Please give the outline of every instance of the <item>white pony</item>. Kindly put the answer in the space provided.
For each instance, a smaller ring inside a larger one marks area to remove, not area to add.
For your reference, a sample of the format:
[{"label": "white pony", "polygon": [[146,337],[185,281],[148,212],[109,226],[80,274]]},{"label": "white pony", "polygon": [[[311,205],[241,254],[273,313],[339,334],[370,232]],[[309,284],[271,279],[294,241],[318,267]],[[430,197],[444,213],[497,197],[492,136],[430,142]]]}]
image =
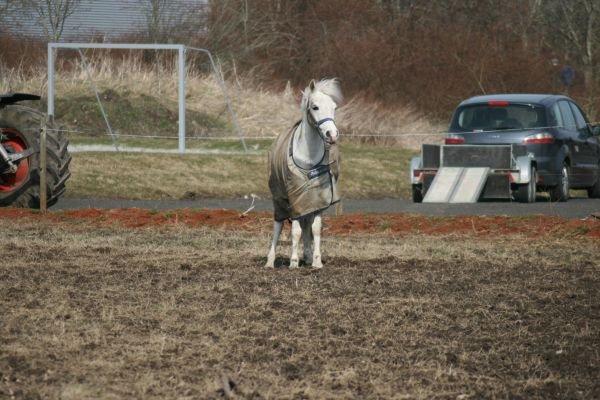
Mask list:
[{"label": "white pony", "polygon": [[292,219],[292,250],[290,260],[290,268],[299,267],[298,245],[303,236],[303,253],[305,264],[311,264],[313,268],[322,268],[320,241],[322,223],[321,212],[340,200],[337,189],[337,183],[339,168],[337,142],[339,132],[335,123],[335,110],[342,101],[342,95],[338,81],[334,79],[326,79],[316,82],[313,79],[304,91],[301,104],[302,118],[289,132],[279,135],[269,152],[269,187],[272,193],[274,209],[274,223],[273,236],[265,267],[274,268],[276,249],[284,220]]}]

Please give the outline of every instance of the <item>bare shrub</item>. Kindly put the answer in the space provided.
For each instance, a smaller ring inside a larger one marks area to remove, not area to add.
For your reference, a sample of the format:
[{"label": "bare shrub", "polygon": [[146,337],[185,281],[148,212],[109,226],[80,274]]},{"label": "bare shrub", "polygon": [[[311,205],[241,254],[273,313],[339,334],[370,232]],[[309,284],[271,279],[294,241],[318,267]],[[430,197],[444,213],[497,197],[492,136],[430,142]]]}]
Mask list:
[{"label": "bare shrub", "polygon": [[[349,94],[382,101],[386,104],[411,104],[421,111],[446,121],[458,101],[472,95],[497,92],[559,92],[564,89],[557,80],[560,67],[553,67],[550,61],[562,52],[568,54],[571,50],[555,37],[560,35],[551,17],[537,1],[508,1],[500,4],[490,0],[474,2],[413,1],[409,2],[352,0],[308,1],[299,2],[226,0],[211,2],[207,41],[211,47],[242,71],[254,71],[272,86],[279,87],[289,80],[295,85],[301,85],[311,77],[339,76]],[[593,107],[592,88],[598,82],[587,79],[585,86],[578,82],[570,91],[571,95],[589,105],[588,110]]]}]

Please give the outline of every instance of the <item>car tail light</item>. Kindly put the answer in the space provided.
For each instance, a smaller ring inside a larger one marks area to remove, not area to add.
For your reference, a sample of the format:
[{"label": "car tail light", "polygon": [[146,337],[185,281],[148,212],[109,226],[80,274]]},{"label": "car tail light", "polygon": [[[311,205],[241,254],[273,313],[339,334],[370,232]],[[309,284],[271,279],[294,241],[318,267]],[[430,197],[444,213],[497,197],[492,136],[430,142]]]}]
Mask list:
[{"label": "car tail light", "polygon": [[461,144],[465,143],[465,141],[464,137],[457,135],[448,135],[445,139],[445,144],[451,144],[449,145],[456,144]]},{"label": "car tail light", "polygon": [[488,106],[495,107],[505,107],[509,105],[509,103],[508,101],[496,100],[491,100],[489,101],[488,102]]},{"label": "car tail light", "polygon": [[539,133],[532,135],[528,136],[523,139],[523,144],[550,144],[554,143],[555,138],[552,134],[548,133]]}]

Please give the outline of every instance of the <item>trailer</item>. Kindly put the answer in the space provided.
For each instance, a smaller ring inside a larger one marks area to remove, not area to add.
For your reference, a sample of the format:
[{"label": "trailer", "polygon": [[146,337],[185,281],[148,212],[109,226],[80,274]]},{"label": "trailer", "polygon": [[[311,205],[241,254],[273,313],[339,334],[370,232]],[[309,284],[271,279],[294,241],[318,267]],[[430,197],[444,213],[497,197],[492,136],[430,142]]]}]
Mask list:
[{"label": "trailer", "polygon": [[536,161],[533,153],[527,152],[526,146],[518,144],[500,145],[444,145],[422,144],[421,155],[413,158],[410,165],[410,180],[412,187],[413,202],[436,203],[472,203],[487,199],[506,199],[529,203],[535,201],[538,177],[536,170]]}]

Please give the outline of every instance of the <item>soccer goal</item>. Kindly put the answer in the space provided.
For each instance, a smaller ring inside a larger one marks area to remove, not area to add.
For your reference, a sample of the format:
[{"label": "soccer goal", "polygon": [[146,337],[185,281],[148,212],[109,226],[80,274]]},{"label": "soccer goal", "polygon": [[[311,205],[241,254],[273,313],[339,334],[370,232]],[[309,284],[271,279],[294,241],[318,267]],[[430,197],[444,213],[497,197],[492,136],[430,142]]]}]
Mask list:
[{"label": "soccer goal", "polygon": [[82,50],[88,49],[125,50],[157,50],[177,52],[178,108],[178,154],[186,154],[186,52],[200,52],[206,54],[209,60],[212,71],[224,98],[227,110],[230,116],[233,128],[239,139],[244,151],[248,151],[243,133],[238,122],[237,116],[231,102],[223,76],[218,69],[211,52],[207,49],[190,47],[180,44],[130,44],[90,43],[48,43],[47,77],[48,81],[47,88],[47,113],[49,118],[54,119],[55,115],[55,94],[56,90],[55,81],[56,72],[55,65],[59,50],[69,50],[78,52],[92,88],[108,134],[112,139],[114,150],[119,151],[119,134],[112,128],[110,120],[104,106],[98,89],[95,84],[86,58]]}]

